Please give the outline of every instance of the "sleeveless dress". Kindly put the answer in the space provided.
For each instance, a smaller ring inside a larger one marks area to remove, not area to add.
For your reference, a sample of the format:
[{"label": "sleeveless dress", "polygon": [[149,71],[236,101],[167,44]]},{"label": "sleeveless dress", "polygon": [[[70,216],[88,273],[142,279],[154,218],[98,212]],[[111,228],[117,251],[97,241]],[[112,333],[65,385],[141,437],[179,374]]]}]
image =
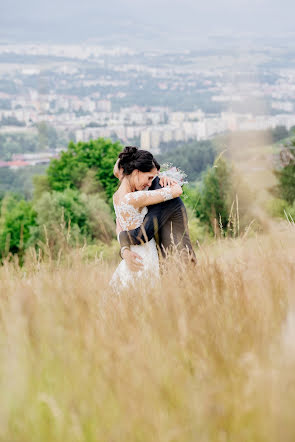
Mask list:
[{"label": "sleeveless dress", "polygon": [[[147,287],[153,287],[158,280],[160,275],[159,266],[159,261],[156,243],[154,237],[151,240],[140,245],[131,245],[130,249],[142,257],[143,269],[136,272],[131,271],[124,260],[122,260],[116,269],[111,279],[110,284],[114,291],[118,293],[123,289],[133,286],[135,287],[142,283]],[[164,189],[153,191],[139,191],[126,194],[121,202],[117,204],[113,201],[116,216],[123,230],[131,230],[140,226],[143,222],[144,218],[148,211],[147,207],[137,208],[131,204],[131,200],[139,198],[144,193],[147,197],[152,196],[153,192],[159,192],[165,201],[173,198],[171,191],[169,187],[162,188]]]}]

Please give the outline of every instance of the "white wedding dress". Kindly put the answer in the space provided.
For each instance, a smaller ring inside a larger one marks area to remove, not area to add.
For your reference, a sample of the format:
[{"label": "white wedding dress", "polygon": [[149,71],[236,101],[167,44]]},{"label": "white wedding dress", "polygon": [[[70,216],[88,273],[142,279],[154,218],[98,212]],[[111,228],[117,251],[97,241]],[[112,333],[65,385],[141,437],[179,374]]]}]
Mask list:
[{"label": "white wedding dress", "polygon": [[[139,286],[142,282],[145,287],[153,287],[158,280],[160,275],[159,268],[159,261],[156,243],[154,238],[140,245],[131,245],[130,249],[142,257],[144,268],[137,272],[132,272],[123,259],[116,269],[111,279],[110,284],[115,292],[118,293],[123,289],[133,286]],[[148,211],[147,207],[137,208],[132,205],[132,200],[144,197],[149,199],[152,198],[155,192],[160,193],[164,201],[168,200],[173,198],[170,186],[165,188],[151,191],[139,191],[126,194],[121,202],[117,204],[113,201],[116,216],[123,230],[131,230],[140,226],[143,222],[144,218]]]}]

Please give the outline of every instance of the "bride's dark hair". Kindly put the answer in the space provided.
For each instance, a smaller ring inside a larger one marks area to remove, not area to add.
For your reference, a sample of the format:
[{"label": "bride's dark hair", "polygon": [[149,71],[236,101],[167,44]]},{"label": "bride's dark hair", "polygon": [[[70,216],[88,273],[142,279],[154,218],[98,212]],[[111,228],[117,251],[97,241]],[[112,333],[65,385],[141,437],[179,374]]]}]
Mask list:
[{"label": "bride's dark hair", "polygon": [[148,151],[139,149],[134,146],[126,146],[123,151],[119,155],[119,160],[118,167],[123,169],[124,175],[130,175],[133,171],[133,170],[137,169],[142,172],[149,172],[156,167],[159,171],[160,167],[158,162],[154,158],[152,154]]}]

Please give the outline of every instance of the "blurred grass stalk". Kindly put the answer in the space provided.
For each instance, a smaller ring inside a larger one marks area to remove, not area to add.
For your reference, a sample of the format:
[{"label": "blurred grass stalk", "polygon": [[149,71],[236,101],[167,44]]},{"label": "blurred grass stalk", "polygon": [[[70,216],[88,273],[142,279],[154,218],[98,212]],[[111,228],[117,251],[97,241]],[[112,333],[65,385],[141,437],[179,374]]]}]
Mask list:
[{"label": "blurred grass stalk", "polygon": [[294,405],[295,397],[295,373],[294,232],[287,229],[254,238],[220,239],[199,249],[197,269],[187,268],[174,255],[168,259],[164,268],[161,282],[156,288],[140,287],[123,292],[119,297],[112,293],[108,283],[115,266],[99,258],[88,261],[83,258],[83,248],[70,252],[67,260],[40,260],[37,255],[28,256],[22,269],[13,261],[5,262],[0,269],[0,312],[1,316],[0,351],[1,402],[0,407],[0,440],[12,442],[139,441],[145,442],[192,441],[295,441]]}]

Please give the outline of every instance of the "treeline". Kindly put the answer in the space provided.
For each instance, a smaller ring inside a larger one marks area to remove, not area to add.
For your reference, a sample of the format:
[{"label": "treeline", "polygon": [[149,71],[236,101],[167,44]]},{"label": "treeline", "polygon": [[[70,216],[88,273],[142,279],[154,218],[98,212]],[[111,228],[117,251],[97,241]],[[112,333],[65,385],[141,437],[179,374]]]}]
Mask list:
[{"label": "treeline", "polygon": [[211,141],[201,141],[199,142],[192,142],[188,144],[176,146],[157,156],[160,164],[167,163],[171,163],[175,165],[186,172],[189,181],[194,181],[200,177],[200,175],[207,167],[212,165],[216,156],[216,150]]},{"label": "treeline", "polygon": [[275,198],[271,201],[269,203],[267,208],[272,216],[286,218],[295,223],[295,138],[293,138],[284,146],[280,153],[280,162],[277,169],[273,171],[278,180],[278,184],[270,189],[270,191]]},{"label": "treeline", "polygon": [[13,154],[43,151],[47,149],[54,149],[58,147],[66,147],[69,141],[75,141],[75,136],[73,132],[66,133],[61,131],[58,131],[53,127],[44,122],[41,122],[36,125],[36,133],[26,133],[25,131],[21,133],[0,133],[0,160],[10,161]]},{"label": "treeline", "polygon": [[9,126],[24,127],[26,126],[25,122],[21,121],[20,122],[17,118],[10,116],[8,117],[2,117],[2,119],[0,121],[0,127],[3,126]]},{"label": "treeline", "polygon": [[42,165],[29,166],[19,169],[15,170],[4,167],[0,168],[0,197],[4,198],[4,195],[8,192],[16,194],[26,199],[27,200],[33,198],[33,177],[36,175],[44,174],[48,165],[40,164]]}]

